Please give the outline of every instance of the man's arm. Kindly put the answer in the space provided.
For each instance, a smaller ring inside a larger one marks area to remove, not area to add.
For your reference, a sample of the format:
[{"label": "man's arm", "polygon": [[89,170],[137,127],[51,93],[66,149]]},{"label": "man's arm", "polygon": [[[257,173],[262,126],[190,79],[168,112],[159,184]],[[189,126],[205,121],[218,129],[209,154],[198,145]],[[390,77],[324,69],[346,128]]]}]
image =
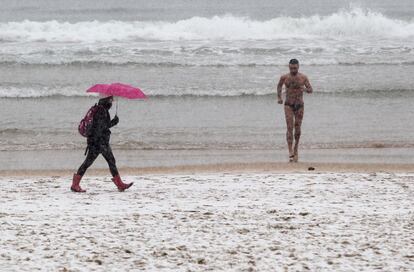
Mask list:
[{"label": "man's arm", "polygon": [[308,93],[312,93],[313,91],[313,89],[308,78],[306,77],[305,76],[305,80],[304,84],[306,88],[305,91]]},{"label": "man's arm", "polygon": [[281,76],[279,81],[277,85],[277,94],[278,102],[279,104],[283,104],[282,93],[282,91],[284,83],[284,76]]}]

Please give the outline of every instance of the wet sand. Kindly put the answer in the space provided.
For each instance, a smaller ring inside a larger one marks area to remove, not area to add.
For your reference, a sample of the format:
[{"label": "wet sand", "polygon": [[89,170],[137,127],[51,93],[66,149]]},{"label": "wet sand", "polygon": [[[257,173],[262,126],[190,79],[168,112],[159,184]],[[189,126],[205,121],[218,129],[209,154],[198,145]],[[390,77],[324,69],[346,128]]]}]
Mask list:
[{"label": "wet sand", "polygon": [[[193,167],[174,169],[178,174],[169,169],[125,169],[125,180],[136,182],[128,192],[118,193],[108,177],[96,176],[91,172],[81,184],[89,191],[83,195],[69,192],[70,177],[68,173],[60,177],[42,176],[33,176],[41,173],[21,173],[15,177],[0,177],[0,271],[138,271],[370,271],[410,271],[414,265],[414,173],[375,173],[376,170],[401,172],[409,166],[373,165],[333,165],[313,164],[319,172],[297,173],[306,171],[307,164],[276,165],[272,164],[240,165]],[[132,175],[134,171],[145,173],[138,176]],[[65,171],[53,173],[61,175]]]},{"label": "wet sand", "polygon": [[[120,172],[124,175],[159,174],[192,173],[208,173],[223,172],[232,173],[259,172],[282,173],[303,173],[307,172],[326,173],[356,172],[359,173],[383,172],[404,173],[414,173],[414,164],[401,164],[379,163],[315,163],[311,162],[289,163],[274,163],[264,162],[262,163],[226,163],[218,164],[190,165],[155,167],[121,167]],[[28,177],[35,176],[64,176],[73,172],[73,169],[45,170],[0,170],[0,176],[6,177],[13,176],[24,176]],[[105,166],[96,168],[89,169],[86,175],[101,176],[105,176],[109,174],[108,170]]]}]

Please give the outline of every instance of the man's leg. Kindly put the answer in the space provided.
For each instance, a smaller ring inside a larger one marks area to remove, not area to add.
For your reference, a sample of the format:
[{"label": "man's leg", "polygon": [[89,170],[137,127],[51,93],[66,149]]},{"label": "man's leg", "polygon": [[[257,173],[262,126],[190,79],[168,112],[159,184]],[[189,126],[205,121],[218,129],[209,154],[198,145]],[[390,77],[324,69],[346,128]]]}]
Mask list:
[{"label": "man's leg", "polygon": [[302,122],[304,115],[304,107],[302,106],[301,108],[297,110],[294,114],[295,118],[294,123],[295,132],[294,133],[295,142],[294,149],[294,161],[297,162],[298,160],[298,150],[299,142],[301,134],[301,128]]},{"label": "man's leg", "polygon": [[286,138],[288,146],[289,153],[290,159],[292,159],[294,154],[292,147],[293,143],[293,136],[294,118],[294,114],[292,108],[289,106],[285,105],[284,108],[285,112],[285,116],[287,128]]}]

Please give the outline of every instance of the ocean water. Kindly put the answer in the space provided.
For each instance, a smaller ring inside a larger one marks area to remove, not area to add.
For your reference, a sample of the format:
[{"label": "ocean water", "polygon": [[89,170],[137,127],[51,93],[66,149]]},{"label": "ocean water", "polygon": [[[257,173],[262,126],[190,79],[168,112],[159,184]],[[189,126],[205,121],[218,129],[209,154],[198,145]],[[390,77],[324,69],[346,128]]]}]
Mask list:
[{"label": "ocean water", "polygon": [[[113,130],[112,142],[115,150],[143,154],[147,151],[166,152],[174,159],[179,152],[195,151],[207,154],[199,160],[212,161],[211,152],[252,152],[251,161],[269,160],[260,151],[285,151],[285,125],[282,107],[276,104],[275,85],[280,75],[287,72],[287,62],[293,57],[301,61],[301,70],[308,75],[315,90],[314,94],[305,96],[305,116],[301,146],[309,159],[320,150],[351,149],[361,154],[360,161],[372,149],[384,150],[381,161],[386,160],[389,149],[400,149],[404,158],[414,146],[413,116],[414,84],[414,2],[409,0],[335,1],[323,0],[311,1],[186,1],[182,0],[166,1],[23,1],[0,1],[0,114],[0,162],[18,155],[10,167],[17,167],[24,157],[30,167],[31,155],[26,158],[21,152],[32,154],[48,151],[60,156],[65,152],[82,152],[85,142],[77,133],[77,123],[98,98],[85,94],[86,89],[96,83],[123,82],[138,86],[150,96],[147,101],[119,101],[120,125]],[[391,156],[389,162],[402,162]]]}]

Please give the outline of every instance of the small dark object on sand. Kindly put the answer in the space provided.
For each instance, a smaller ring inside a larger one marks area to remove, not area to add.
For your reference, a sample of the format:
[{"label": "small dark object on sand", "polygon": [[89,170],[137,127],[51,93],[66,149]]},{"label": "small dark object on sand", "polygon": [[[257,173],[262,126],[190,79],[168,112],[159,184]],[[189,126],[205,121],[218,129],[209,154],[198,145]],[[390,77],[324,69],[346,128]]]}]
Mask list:
[{"label": "small dark object on sand", "polygon": [[316,169],[313,167],[309,167],[308,170],[310,171],[314,171]]}]

